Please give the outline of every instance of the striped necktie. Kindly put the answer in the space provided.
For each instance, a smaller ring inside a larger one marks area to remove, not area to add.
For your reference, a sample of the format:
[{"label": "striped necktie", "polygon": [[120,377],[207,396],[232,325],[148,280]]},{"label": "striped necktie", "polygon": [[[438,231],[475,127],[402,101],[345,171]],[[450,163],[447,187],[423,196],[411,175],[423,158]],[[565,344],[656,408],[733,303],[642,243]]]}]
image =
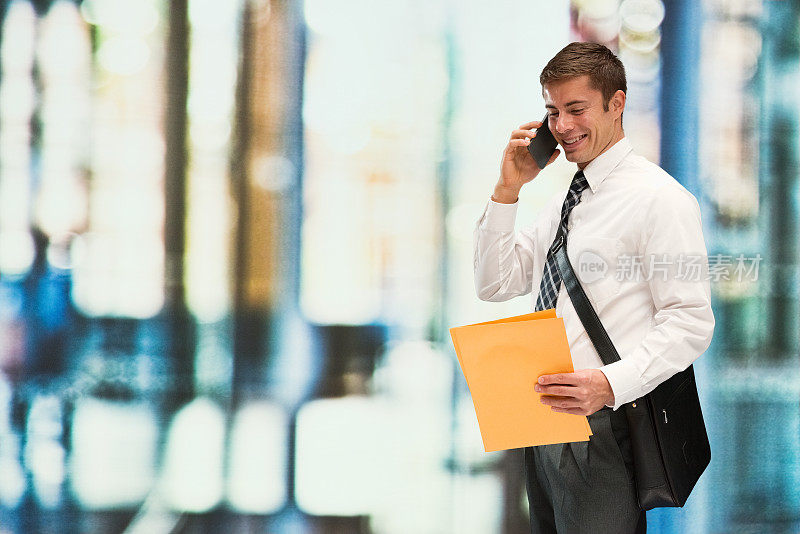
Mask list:
[{"label": "striped necktie", "polygon": [[[557,268],[555,255],[552,244],[547,255],[538,297],[535,309],[537,311],[555,307],[557,300],[561,278]],[[560,228],[565,238],[567,234],[567,221],[572,210],[580,201],[582,191],[589,185],[583,171],[579,170],[574,176],[561,209]],[[557,236],[553,244],[558,240]]]}]

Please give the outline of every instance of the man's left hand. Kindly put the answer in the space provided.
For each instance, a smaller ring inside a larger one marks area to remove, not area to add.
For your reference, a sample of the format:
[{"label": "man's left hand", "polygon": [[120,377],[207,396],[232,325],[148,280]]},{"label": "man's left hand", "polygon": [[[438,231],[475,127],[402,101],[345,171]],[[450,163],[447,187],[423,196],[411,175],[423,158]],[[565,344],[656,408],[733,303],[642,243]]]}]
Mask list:
[{"label": "man's left hand", "polygon": [[542,393],[541,402],[551,406],[552,411],[580,415],[590,415],[607,405],[614,406],[614,395],[610,385],[604,373],[597,369],[584,369],[571,373],[561,373],[541,376],[534,388],[537,392]]}]

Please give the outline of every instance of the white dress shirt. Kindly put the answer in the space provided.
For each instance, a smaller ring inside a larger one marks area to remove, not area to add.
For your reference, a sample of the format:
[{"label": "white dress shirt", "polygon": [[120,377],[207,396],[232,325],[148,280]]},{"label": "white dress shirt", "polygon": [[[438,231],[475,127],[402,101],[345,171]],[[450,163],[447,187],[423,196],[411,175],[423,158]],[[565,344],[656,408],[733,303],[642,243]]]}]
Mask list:
[{"label": "white dress shirt", "polygon": [[[674,374],[687,368],[710,344],[715,320],[711,309],[707,254],[702,232],[699,206],[694,196],[661,168],[632,152],[630,142],[624,137],[583,169],[589,185],[568,220],[567,252],[575,271],[622,359],[604,366],[585,331],[562,282],[555,313],[563,319],[575,369],[599,368],[606,375],[615,396],[615,409],[646,394]],[[551,199],[531,226],[514,233],[517,204],[502,204],[490,200],[474,231],[474,272],[476,292],[481,300],[500,301],[530,293],[535,307],[547,251],[554,240],[566,189]]]}]

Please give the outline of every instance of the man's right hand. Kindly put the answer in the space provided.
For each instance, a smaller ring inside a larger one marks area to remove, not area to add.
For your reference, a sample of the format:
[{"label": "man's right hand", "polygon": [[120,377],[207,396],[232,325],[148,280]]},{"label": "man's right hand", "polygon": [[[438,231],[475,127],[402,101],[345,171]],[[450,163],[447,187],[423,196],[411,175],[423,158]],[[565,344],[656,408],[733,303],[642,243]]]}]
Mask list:
[{"label": "man's right hand", "polygon": [[[529,152],[527,147],[536,134],[535,129],[540,127],[542,123],[538,121],[532,121],[521,126],[512,132],[510,140],[504,151],[501,167],[501,175],[491,199],[503,203],[513,203],[517,201],[519,193],[523,185],[533,180],[541,170]],[[558,157],[561,151],[557,149],[548,161],[548,165]]]}]

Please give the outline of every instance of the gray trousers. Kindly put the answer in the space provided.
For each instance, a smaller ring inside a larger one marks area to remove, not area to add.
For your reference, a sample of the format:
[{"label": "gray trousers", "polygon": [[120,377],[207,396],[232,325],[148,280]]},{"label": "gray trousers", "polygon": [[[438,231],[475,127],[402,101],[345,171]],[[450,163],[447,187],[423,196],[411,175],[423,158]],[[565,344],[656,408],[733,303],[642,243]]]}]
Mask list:
[{"label": "gray trousers", "polygon": [[593,434],[589,441],[528,447],[524,450],[528,500],[531,518],[531,534],[581,534],[585,533],[622,534],[638,534],[646,532],[645,512],[639,510],[635,490],[632,459],[627,420],[623,408],[616,411],[605,408],[587,417]]}]

